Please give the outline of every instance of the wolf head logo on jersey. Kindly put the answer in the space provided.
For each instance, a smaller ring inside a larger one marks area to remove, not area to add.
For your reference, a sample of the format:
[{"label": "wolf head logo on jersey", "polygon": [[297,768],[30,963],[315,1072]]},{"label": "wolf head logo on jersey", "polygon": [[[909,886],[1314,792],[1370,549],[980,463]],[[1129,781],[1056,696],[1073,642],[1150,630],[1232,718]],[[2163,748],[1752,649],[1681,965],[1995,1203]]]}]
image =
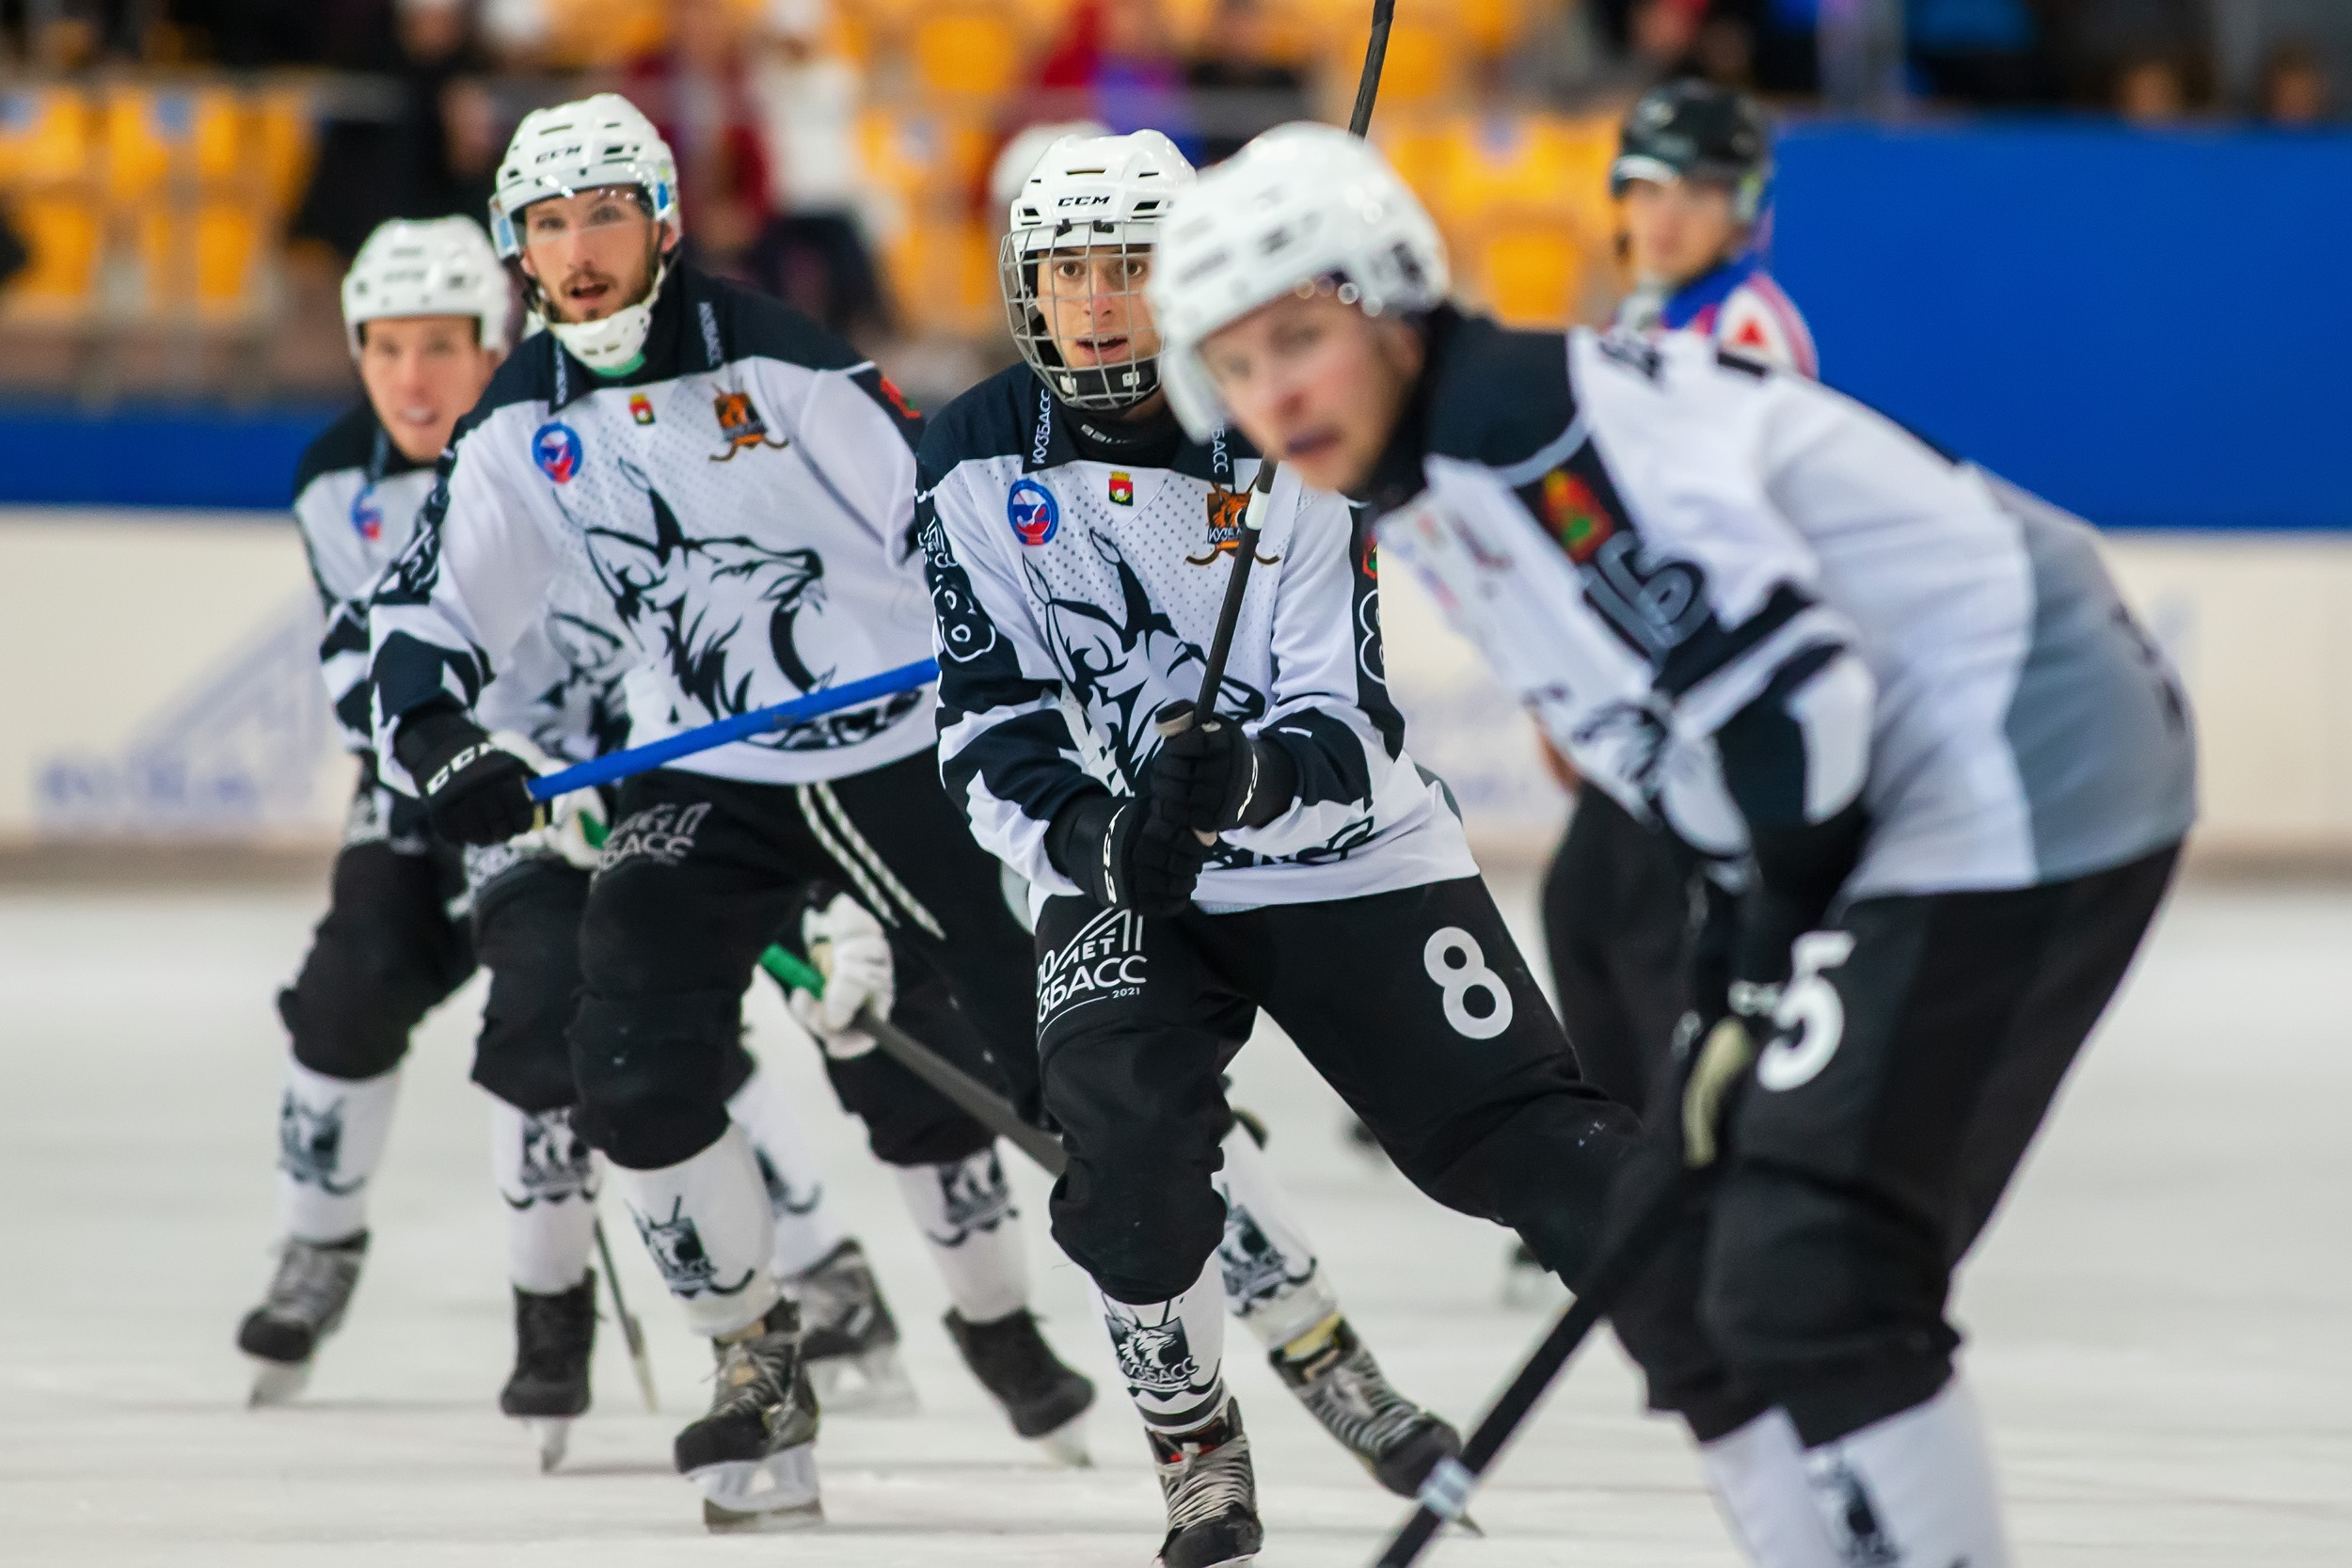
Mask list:
[{"label": "wolf head logo on jersey", "polygon": [[317,1187],[331,1196],[347,1196],[364,1186],[364,1177],[342,1184],[336,1180],[344,1132],[343,1103],[340,1099],[317,1109],[306,1104],[290,1089],[281,1100],[279,1129],[280,1167],[294,1181]]},{"label": "wolf head logo on jersey", "polygon": [[1010,526],[1025,546],[1038,548],[1050,542],[1057,531],[1059,520],[1058,504],[1051,491],[1040,481],[1025,477],[1014,482],[1008,494],[1007,510]]},{"label": "wolf head logo on jersey", "polygon": [[722,1285],[691,1217],[682,1215],[682,1198],[675,1198],[667,1219],[654,1219],[631,1210],[632,1217],[665,1282],[674,1294],[690,1297],[705,1293],[728,1296],[739,1293],[759,1271],[749,1268],[733,1285]]},{"label": "wolf head logo on jersey", "polygon": [[578,473],[583,455],[583,446],[578,433],[563,422],[553,421],[540,427],[532,438],[532,449],[534,461],[543,472],[557,485],[567,484]]},{"label": "wolf head logo on jersey", "polygon": [[1150,1324],[1116,1312],[1106,1318],[1120,1374],[1132,1386],[1143,1392],[1164,1396],[1182,1394],[1191,1387],[1201,1373],[1181,1320],[1171,1315],[1165,1323]]}]

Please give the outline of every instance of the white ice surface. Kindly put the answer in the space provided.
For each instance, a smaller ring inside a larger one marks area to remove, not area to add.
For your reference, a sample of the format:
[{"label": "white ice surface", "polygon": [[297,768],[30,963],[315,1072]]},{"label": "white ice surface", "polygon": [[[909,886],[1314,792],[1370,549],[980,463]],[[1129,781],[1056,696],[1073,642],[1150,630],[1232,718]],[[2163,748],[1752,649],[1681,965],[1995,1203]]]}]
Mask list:
[{"label": "white ice surface", "polygon": [[[883,1270],[926,1409],[912,1418],[829,1418],[820,1448],[830,1527],[813,1535],[712,1540],[668,1460],[670,1435],[705,1399],[706,1353],[687,1337],[614,1204],[627,1288],[652,1336],[665,1409],[643,1414],[611,1325],[599,1340],[596,1409],[575,1429],[570,1463],[543,1480],[526,1435],[493,1410],[511,1354],[498,1206],[488,1187],[484,1097],[465,1080],[480,990],[469,988],[421,1030],[374,1212],[375,1245],[354,1311],[298,1408],[249,1414],[231,1332],[267,1276],[275,1091],[282,1041],[271,997],[299,959],[321,896],[221,893],[166,896],[12,895],[0,901],[0,1563],[47,1565],[710,1564],[1142,1566],[1162,1528],[1155,1488],[1077,1276],[1042,1234],[1042,1183],[1022,1173],[1041,1300],[1053,1339],[1100,1384],[1093,1472],[1054,1471],[1016,1444],[958,1365],[936,1322],[945,1306],[898,1204],[764,981],[751,1011],[765,1060],[794,1085],[832,1159],[834,1196]],[[2352,895],[2194,891],[2175,909],[1963,1284],[1969,1369],[1992,1423],[2023,1562],[2118,1565],[2352,1563],[2352,1230],[2348,1230]],[[1242,1057],[1239,1098],[1274,1124],[1273,1158],[1296,1188],[1355,1319],[1400,1384],[1466,1425],[1540,1325],[1495,1304],[1503,1237],[1437,1208],[1341,1148],[1337,1104],[1274,1034]],[[1729,1565],[1735,1560],[1675,1427],[1639,1415],[1636,1385],[1611,1345],[1586,1353],[1476,1505],[1491,1539],[1443,1544],[1428,1560],[1463,1567]],[[1257,1449],[1271,1568],[1367,1563],[1399,1512],[1296,1411],[1238,1333],[1230,1364]]]}]

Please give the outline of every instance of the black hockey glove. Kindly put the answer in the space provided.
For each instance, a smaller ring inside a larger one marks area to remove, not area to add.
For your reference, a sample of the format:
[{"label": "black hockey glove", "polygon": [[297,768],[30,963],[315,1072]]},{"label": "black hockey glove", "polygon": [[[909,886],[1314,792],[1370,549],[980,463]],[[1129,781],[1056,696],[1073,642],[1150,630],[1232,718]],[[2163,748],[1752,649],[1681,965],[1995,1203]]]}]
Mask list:
[{"label": "black hockey glove", "polygon": [[1153,763],[1150,787],[1155,814],[1182,826],[1208,833],[1264,826],[1288,810],[1296,795],[1296,766],[1287,751],[1276,742],[1246,735],[1237,722],[1212,718],[1204,723],[1190,723],[1194,705],[1179,700],[1166,705],[1155,716],[1155,725],[1166,737]]},{"label": "black hockey glove", "polygon": [[1151,916],[1171,915],[1186,908],[1210,848],[1195,833],[1163,818],[1142,799],[1091,793],[1069,803],[1057,814],[1046,836],[1049,860],[1097,902]]},{"label": "black hockey glove", "polygon": [[545,824],[545,811],[527,792],[535,772],[524,759],[496,745],[485,732],[455,708],[436,706],[413,712],[401,722],[393,742],[394,752],[418,786],[435,834],[452,843],[483,846],[498,844]]}]

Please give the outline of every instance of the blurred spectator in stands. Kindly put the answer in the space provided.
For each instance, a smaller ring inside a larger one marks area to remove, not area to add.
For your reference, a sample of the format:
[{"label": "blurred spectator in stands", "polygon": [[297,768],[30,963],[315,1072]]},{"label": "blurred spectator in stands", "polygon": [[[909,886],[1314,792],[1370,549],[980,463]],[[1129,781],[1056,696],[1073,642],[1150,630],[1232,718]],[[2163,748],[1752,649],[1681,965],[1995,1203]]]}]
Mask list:
[{"label": "blurred spectator in stands", "polygon": [[1756,87],[1756,39],[1754,24],[1746,18],[1720,8],[1701,21],[1685,61],[1688,71],[1718,87],[1735,90],[1749,90]]},{"label": "blurred spectator in stands", "polygon": [[888,329],[888,309],[859,209],[867,193],[856,131],[863,85],[857,67],[831,44],[827,0],[771,0],[766,15],[766,36],[752,78],[753,96],[765,141],[770,216],[753,246],[748,270],[755,282],[853,341],[866,342]]},{"label": "blurred spectator in stands", "polygon": [[688,254],[698,267],[750,280],[750,252],[768,219],[770,181],[760,111],[755,104],[747,53],[750,40],[729,0],[670,0],[668,44],[659,53],[630,61],[621,89],[655,122],[677,156]]},{"label": "blurred spectator in stands", "polygon": [[316,62],[320,49],[320,7],[310,0],[170,0],[163,8],[167,22],[182,33],[188,53],[233,69]]},{"label": "blurred spectator in stands", "polygon": [[1269,0],[1218,0],[1193,57],[1184,68],[1184,81],[1198,93],[1213,95],[1196,103],[1202,163],[1221,162],[1257,134],[1277,124],[1311,117],[1307,79],[1295,62],[1281,57]]},{"label": "blurred spectator in stands", "polygon": [[1172,38],[1155,0],[1076,0],[1041,67],[1037,83],[1042,99],[1035,107],[1044,119],[1099,119],[1120,135],[1149,127],[1164,131],[1197,163],[1202,155],[1202,140],[1193,129],[1184,100],[1184,71],[1170,46]]},{"label": "blurred spectator in stands", "polygon": [[2169,54],[2140,54],[2127,56],[2117,69],[2112,107],[2122,119],[2135,124],[2153,126],[2178,121],[2186,112],[2188,101],[2184,71],[2179,61]]},{"label": "blurred spectator in stands", "polygon": [[358,84],[325,128],[310,182],[291,224],[292,237],[325,242],[346,264],[361,242],[382,222],[394,217],[424,218],[459,214],[481,218],[489,170],[480,166],[482,129],[467,97],[489,63],[473,42],[470,0],[324,0],[322,64],[380,78],[380,91]]},{"label": "blurred spectator in stands", "polygon": [[2327,120],[2330,113],[2330,86],[2323,58],[2311,42],[2290,39],[2276,45],[2265,59],[2261,79],[2259,106],[2262,119],[2276,126],[2307,127]]},{"label": "blurred spectator in stands", "polygon": [[2006,105],[2045,101],[2054,95],[2054,85],[2043,62],[2042,28],[2028,0],[1907,0],[1905,40],[1915,80],[1929,96],[1947,101],[1985,105]]}]

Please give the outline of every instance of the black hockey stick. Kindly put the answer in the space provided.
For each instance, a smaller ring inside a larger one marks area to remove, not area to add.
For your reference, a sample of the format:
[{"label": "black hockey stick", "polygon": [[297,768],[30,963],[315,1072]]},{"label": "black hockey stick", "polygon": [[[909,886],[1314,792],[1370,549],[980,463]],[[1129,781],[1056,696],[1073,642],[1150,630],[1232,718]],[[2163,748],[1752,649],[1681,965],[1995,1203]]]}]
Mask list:
[{"label": "black hockey stick", "polygon": [[[1057,1178],[1067,1166],[1067,1154],[1057,1137],[1025,1121],[1009,1101],[886,1020],[879,1018],[868,1008],[859,1012],[855,1027],[872,1036],[878,1047],[992,1132],[1016,1145],[1050,1175]],[[822,996],[825,977],[819,971],[781,945],[770,945],[759,960],[771,975],[788,987]]]},{"label": "black hockey stick", "polygon": [[642,1397],[648,1412],[659,1412],[659,1402],[648,1353],[641,1323],[627,1307],[614,1260],[599,1216],[594,1227],[595,1241],[604,1267],[606,1279]]},{"label": "black hockey stick", "polygon": [[[1249,494],[1215,634],[1207,655],[1199,697],[1189,710],[1175,705],[1155,726],[1163,738],[1184,732],[1197,722],[1213,719],[1232,643],[1261,535],[1263,512],[1279,464],[1269,455],[1263,458]],[[1393,19],[1394,0],[1374,0],[1370,36],[1349,125],[1350,134],[1360,138],[1367,135],[1378,90]],[[1202,840],[1213,842],[1216,834],[1201,833]]]},{"label": "black hockey stick", "polygon": [[1460,1517],[1481,1479],[1582,1342],[1677,1228],[1687,1198],[1712,1172],[1722,1146],[1721,1131],[1756,1054],[1756,1041],[1743,1022],[1721,1020],[1691,1059],[1681,1079],[1680,1151],[1673,1172],[1638,1206],[1630,1222],[1588,1267],[1573,1300],[1476,1426],[1458,1459],[1441,1460],[1422,1484],[1418,1506],[1375,1562],[1374,1568],[1410,1568],[1444,1521]]}]

